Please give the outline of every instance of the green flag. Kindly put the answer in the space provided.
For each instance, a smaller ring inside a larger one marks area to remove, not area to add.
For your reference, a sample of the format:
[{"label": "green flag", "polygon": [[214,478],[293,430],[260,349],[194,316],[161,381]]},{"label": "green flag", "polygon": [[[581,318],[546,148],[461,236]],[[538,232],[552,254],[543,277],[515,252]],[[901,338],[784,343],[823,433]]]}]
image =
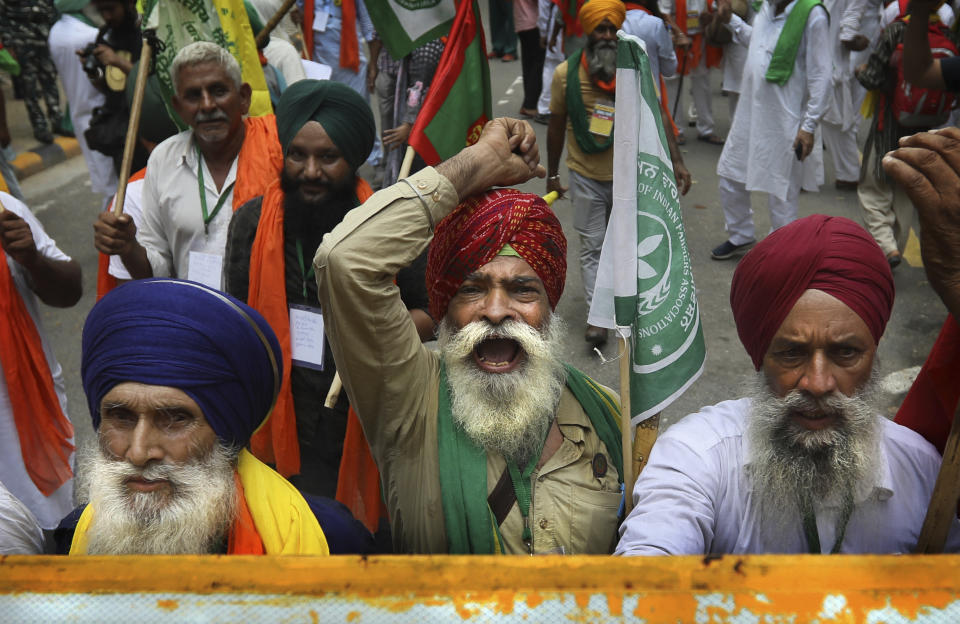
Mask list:
[{"label": "green flag", "polygon": [[389,53],[395,59],[401,59],[415,48],[448,34],[456,14],[455,0],[376,0],[365,5],[379,37]]},{"label": "green flag", "polygon": [[705,347],[677,189],[656,91],[642,40],[619,32],[618,36],[613,204],[601,255],[589,324],[616,329],[629,336],[631,364],[630,391],[631,420],[635,424],[660,412],[684,392],[703,371]]}]

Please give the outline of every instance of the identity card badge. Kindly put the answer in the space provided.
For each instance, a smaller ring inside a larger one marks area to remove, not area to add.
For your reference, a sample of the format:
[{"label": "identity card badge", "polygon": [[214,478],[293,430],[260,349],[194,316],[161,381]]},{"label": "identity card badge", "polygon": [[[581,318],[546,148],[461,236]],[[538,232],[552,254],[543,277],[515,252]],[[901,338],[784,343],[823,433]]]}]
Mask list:
[{"label": "identity card badge", "polygon": [[289,308],[289,315],[292,363],[297,366],[318,370],[324,370],[324,321],[320,308],[293,304]]},{"label": "identity card badge", "polygon": [[609,137],[612,132],[614,120],[615,107],[613,103],[598,103],[595,106],[589,122],[589,132],[603,137]]},{"label": "identity card badge", "polygon": [[223,260],[223,256],[219,255],[196,251],[189,252],[187,280],[198,282],[215,289],[221,290],[221,283]]}]

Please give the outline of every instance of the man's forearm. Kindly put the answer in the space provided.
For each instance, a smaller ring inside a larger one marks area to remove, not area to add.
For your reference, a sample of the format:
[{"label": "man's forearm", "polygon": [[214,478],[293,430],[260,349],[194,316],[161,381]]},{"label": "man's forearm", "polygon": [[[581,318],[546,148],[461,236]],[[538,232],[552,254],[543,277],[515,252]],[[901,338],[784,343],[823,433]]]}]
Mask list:
[{"label": "man's forearm", "polygon": [[560,159],[562,155],[565,137],[566,121],[566,115],[562,114],[552,114],[549,119],[547,138],[547,175],[552,176],[556,175],[559,169]]},{"label": "man's forearm", "polygon": [[82,295],[81,267],[76,261],[56,260],[44,257],[38,253],[33,261],[24,267],[30,274],[32,289],[41,300],[48,305],[56,307],[69,307],[74,305],[78,302]]},{"label": "man's forearm", "polygon": [[133,279],[145,279],[153,277],[153,270],[151,265],[145,248],[135,241],[130,251],[119,255],[125,267]]},{"label": "man's forearm", "polygon": [[928,21],[933,5],[915,1],[910,4],[911,19],[908,21],[904,38],[903,61],[904,76],[910,82],[918,86],[940,88],[945,87],[939,65],[935,64],[929,44],[928,35]]}]

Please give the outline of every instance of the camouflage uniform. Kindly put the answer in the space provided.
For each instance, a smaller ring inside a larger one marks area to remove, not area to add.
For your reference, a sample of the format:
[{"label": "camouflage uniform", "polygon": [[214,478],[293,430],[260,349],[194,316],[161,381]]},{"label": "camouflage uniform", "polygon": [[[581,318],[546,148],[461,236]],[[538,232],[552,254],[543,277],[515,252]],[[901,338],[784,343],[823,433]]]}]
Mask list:
[{"label": "camouflage uniform", "polygon": [[[39,141],[52,142],[51,127],[56,128],[61,119],[57,81],[57,73],[51,58],[47,42],[50,28],[59,18],[51,0],[0,0],[0,40],[16,57],[20,65],[24,91],[23,95],[35,136]],[[51,124],[44,115],[40,103],[41,96],[45,101]]]}]

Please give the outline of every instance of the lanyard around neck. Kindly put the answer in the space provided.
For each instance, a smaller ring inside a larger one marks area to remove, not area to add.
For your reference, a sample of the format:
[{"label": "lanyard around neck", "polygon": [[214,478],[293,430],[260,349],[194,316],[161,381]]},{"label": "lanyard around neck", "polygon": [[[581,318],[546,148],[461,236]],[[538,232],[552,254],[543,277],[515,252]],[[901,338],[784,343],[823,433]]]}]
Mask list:
[{"label": "lanyard around neck", "polygon": [[226,187],[220,195],[212,213],[208,214],[206,195],[203,171],[203,157],[199,147],[200,146],[196,146],[198,161],[198,184],[205,235],[209,235],[209,224],[216,216],[223,206],[227,198],[235,184],[235,180]]},{"label": "lanyard around neck", "polygon": [[301,240],[298,238],[296,241],[296,248],[302,279],[302,293],[305,300],[308,296],[307,287],[308,280],[314,275],[314,269],[312,263],[308,271],[305,265]]},{"label": "lanyard around neck", "polygon": [[[821,545],[812,502],[809,496],[805,496],[801,506],[803,521],[803,527],[808,546],[808,553],[813,554],[822,554]],[[829,554],[835,554],[839,553],[853,508],[853,500],[851,495],[846,495],[843,504],[837,523],[835,542]]]},{"label": "lanyard around neck", "polygon": [[532,454],[522,473],[514,461],[508,459],[507,464],[518,506],[523,518],[524,525],[522,534],[522,538],[528,549],[529,554],[533,555],[532,534],[529,523],[529,515],[532,499],[531,476],[542,454],[546,438],[546,435],[536,452]]}]

